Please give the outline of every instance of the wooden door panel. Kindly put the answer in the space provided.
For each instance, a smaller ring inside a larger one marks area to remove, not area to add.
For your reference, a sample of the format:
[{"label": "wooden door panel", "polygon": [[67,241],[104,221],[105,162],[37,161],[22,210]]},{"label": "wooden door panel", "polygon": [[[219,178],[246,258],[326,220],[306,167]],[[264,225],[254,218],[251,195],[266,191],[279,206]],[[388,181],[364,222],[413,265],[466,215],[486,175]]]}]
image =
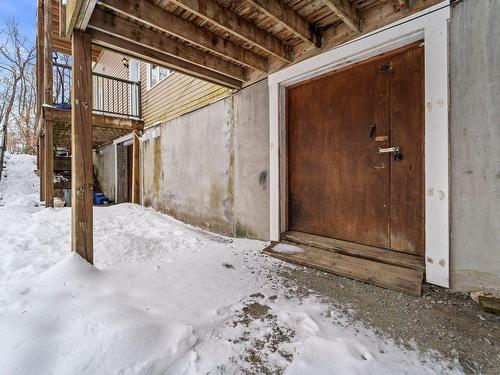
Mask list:
[{"label": "wooden door panel", "polygon": [[[378,143],[373,139],[380,135],[389,135],[389,76],[380,72],[381,61],[375,61],[325,76],[288,89],[288,115],[290,218],[290,229],[382,247],[389,247],[388,221],[389,189],[389,159],[387,155],[378,155]],[[372,137],[370,133],[373,125],[377,126]]]},{"label": "wooden door panel", "polygon": [[393,57],[392,62],[390,97],[391,144],[401,146],[402,160],[391,161],[390,176],[390,249],[410,253],[417,255],[423,255],[424,245],[424,227],[425,223],[424,210],[424,121],[423,117],[424,99],[424,58],[423,47],[416,47]]}]

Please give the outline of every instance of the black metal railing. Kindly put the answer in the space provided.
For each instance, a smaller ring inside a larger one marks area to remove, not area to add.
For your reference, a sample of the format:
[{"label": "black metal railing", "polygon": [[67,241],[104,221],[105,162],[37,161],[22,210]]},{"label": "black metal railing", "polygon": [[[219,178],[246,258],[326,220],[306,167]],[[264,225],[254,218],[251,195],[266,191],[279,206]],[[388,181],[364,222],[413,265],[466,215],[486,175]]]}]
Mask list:
[{"label": "black metal railing", "polygon": [[[92,76],[93,104],[92,108],[93,112],[103,114],[121,117],[126,117],[141,118],[141,103],[140,82],[136,82],[93,72]],[[54,101],[54,106],[63,109],[71,109],[71,66],[54,62],[54,72],[53,77],[54,85],[53,89]]]}]

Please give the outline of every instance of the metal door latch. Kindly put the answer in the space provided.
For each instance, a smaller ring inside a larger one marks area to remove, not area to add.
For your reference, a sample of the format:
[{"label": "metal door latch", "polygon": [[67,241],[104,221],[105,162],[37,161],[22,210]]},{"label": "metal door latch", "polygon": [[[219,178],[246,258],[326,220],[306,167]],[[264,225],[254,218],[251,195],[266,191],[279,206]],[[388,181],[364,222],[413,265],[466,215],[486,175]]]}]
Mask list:
[{"label": "metal door latch", "polygon": [[400,160],[402,159],[402,155],[400,151],[400,147],[399,146],[395,146],[393,147],[383,148],[379,148],[379,151],[378,149],[379,154],[388,153],[393,153],[394,160]]}]

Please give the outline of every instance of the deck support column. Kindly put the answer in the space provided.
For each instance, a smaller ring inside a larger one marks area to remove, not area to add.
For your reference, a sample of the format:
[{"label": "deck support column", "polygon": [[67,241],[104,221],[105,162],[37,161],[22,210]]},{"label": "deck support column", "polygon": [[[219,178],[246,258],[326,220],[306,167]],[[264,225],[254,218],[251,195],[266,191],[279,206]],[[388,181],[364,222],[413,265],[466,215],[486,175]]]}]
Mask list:
[{"label": "deck support column", "polygon": [[54,207],[54,190],[53,185],[54,175],[53,171],[54,169],[53,162],[54,158],[53,145],[53,125],[51,121],[45,121],[44,144],[43,148],[44,152],[43,161],[44,159],[44,176],[43,181],[44,183],[45,207]]},{"label": "deck support column", "polygon": [[88,33],[78,30],[74,30],[72,36],[72,101],[71,124],[72,168],[72,250],[76,252],[90,263],[93,263],[93,170],[92,147],[92,82],[91,37]]},{"label": "deck support column", "polygon": [[139,132],[135,130],[133,134],[132,155],[132,202],[140,205],[140,170],[139,166],[140,160],[140,145]]},{"label": "deck support column", "polygon": [[[44,40],[43,45],[43,101],[46,105],[53,105],[53,74],[52,53],[53,49],[52,40],[52,1],[44,1],[44,19],[43,36]],[[53,170],[53,125],[51,121],[44,121],[44,181],[45,207],[54,207]]]},{"label": "deck support column", "polygon": [[38,154],[39,164],[40,188],[40,201],[44,201],[45,199],[45,179],[44,150],[44,142],[45,142],[43,133],[39,137],[39,150]]}]

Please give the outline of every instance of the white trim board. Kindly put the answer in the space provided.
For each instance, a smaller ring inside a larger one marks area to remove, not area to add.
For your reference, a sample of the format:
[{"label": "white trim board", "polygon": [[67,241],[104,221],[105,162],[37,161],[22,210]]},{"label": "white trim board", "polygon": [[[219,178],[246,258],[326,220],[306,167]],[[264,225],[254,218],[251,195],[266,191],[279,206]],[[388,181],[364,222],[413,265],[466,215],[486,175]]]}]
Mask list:
[{"label": "white trim board", "polygon": [[425,44],[425,190],[425,248],[426,282],[449,288],[449,180],[448,73],[448,21],[450,17],[449,1],[445,1],[423,11],[368,34],[331,50],[298,63],[268,76],[269,92],[270,130],[270,240],[280,240],[281,226],[280,168],[281,150],[285,146],[280,144],[285,125],[284,104],[284,93],[287,86],[318,76],[332,70],[423,39]]}]

